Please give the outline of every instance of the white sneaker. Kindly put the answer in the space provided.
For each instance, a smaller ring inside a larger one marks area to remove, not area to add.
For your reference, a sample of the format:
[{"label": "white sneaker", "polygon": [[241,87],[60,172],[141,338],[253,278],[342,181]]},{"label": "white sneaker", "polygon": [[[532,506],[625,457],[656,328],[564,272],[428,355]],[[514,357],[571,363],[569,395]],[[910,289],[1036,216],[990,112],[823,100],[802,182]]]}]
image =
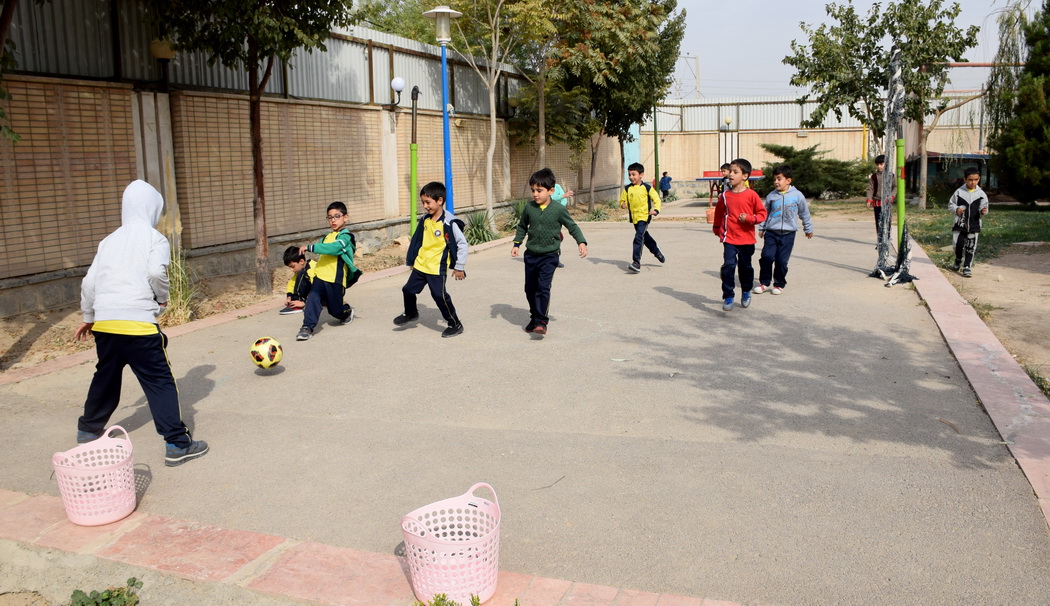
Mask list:
[{"label": "white sneaker", "polygon": [[752,289],[752,293],[757,294],[761,294],[769,290],[769,287],[765,285],[759,284]]},{"label": "white sneaker", "polygon": [[771,294],[775,295],[779,295],[783,293],[783,288],[774,286],[771,290]]}]

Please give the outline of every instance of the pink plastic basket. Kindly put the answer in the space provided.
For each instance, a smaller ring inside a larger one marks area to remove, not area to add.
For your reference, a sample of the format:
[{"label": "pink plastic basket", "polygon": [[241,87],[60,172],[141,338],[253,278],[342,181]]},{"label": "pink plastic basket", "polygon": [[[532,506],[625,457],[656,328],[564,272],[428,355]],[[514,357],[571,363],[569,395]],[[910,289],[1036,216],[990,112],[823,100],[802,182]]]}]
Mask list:
[{"label": "pink plastic basket", "polygon": [[[485,483],[477,483],[462,495],[424,506],[402,517],[402,527],[413,590],[419,601],[430,602],[435,594],[445,594],[451,599],[464,604],[469,603],[471,594],[478,595],[482,603],[492,597],[496,590],[498,571],[500,509],[494,488]],[[492,492],[494,503],[472,494],[482,486]]]},{"label": "pink plastic basket", "polygon": [[[113,425],[99,439],[53,455],[53,466],[66,513],[72,523],[84,526],[97,526],[114,522],[129,516],[135,510],[136,498],[132,445],[127,433],[121,426]],[[124,434],[123,438],[109,437],[115,429]]]}]

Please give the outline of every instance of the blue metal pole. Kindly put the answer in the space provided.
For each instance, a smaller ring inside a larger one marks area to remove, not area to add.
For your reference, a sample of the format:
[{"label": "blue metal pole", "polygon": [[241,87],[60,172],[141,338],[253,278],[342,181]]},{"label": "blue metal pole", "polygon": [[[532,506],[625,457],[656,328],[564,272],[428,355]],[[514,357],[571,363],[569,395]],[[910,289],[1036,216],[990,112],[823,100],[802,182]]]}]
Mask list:
[{"label": "blue metal pole", "polygon": [[444,162],[446,197],[446,210],[454,214],[452,164],[451,160],[450,127],[448,110],[449,102],[449,85],[446,50],[446,44],[441,44],[442,79],[443,123]]}]

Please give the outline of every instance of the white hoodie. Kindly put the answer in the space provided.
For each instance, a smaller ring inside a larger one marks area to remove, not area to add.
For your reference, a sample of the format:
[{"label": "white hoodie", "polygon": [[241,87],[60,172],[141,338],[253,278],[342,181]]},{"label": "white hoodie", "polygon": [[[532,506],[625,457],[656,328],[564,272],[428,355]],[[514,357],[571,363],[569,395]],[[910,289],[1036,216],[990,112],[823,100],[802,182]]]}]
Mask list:
[{"label": "white hoodie", "polygon": [[85,323],[107,320],[119,320],[155,323],[162,310],[160,303],[167,303],[169,285],[166,272],[170,259],[170,248],[167,239],[154,228],[159,220],[163,206],[162,196],[155,188],[140,179],[129,184],[122,195],[122,225],[100,243],[95,257],[82,283],[81,306]]}]

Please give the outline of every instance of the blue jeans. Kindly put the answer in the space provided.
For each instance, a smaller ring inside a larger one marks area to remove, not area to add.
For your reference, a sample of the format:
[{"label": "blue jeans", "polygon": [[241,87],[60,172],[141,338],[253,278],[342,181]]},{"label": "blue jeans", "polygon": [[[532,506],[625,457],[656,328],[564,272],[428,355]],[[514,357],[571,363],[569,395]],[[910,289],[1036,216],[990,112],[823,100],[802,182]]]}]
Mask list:
[{"label": "blue jeans", "polygon": [[636,231],[633,243],[633,262],[640,263],[643,244],[653,255],[659,255],[659,249],[656,242],[648,232],[649,221],[638,221],[634,226]]},{"label": "blue jeans", "polygon": [[759,282],[766,286],[772,285],[781,288],[786,287],[786,277],[788,270],[788,263],[794,244],[796,232],[777,233],[767,230],[764,235],[764,243],[760,259],[760,271]]},{"label": "blue jeans", "polygon": [[724,242],[724,261],[721,267],[722,289],[722,299],[734,297],[735,284],[734,279],[734,274],[738,267],[741,288],[743,292],[749,292],[754,286],[754,271],[752,263],[752,259],[755,249],[755,244],[741,245],[736,245]]}]

